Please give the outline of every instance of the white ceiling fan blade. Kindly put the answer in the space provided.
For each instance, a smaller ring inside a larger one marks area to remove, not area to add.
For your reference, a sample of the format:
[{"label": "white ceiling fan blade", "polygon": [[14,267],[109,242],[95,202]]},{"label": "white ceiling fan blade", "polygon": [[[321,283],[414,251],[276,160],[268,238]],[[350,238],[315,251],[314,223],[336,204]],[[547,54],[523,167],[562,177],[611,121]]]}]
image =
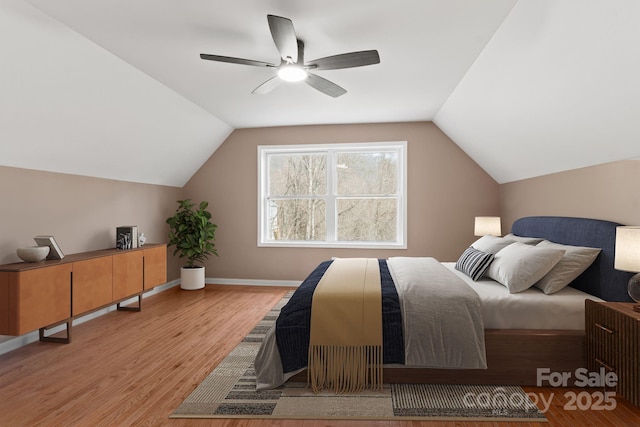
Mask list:
[{"label": "white ceiling fan blade", "polygon": [[324,70],[350,68],[371,65],[380,63],[380,58],[377,50],[369,50],[367,51],[362,51],[346,53],[317,59],[311,61],[305,65],[317,70]]},{"label": "white ceiling fan blade", "polygon": [[328,80],[314,74],[309,73],[305,81],[312,87],[326,94],[335,98],[340,96],[348,92],[343,88],[336,84]]},{"label": "white ceiling fan blade", "polygon": [[201,59],[214,61],[221,62],[240,64],[245,65],[265,67],[276,67],[276,65],[260,61],[231,57],[217,55],[205,54],[200,54]]},{"label": "white ceiling fan blade", "polygon": [[298,59],[298,48],[297,37],[291,20],[290,19],[272,15],[267,15],[269,27],[275,44],[283,60],[290,58],[293,63],[297,63]]},{"label": "white ceiling fan blade", "polygon": [[271,91],[277,87],[278,86],[279,86],[282,81],[278,76],[275,76],[270,79],[266,81],[251,92],[254,94],[258,94],[260,95],[265,94]]}]

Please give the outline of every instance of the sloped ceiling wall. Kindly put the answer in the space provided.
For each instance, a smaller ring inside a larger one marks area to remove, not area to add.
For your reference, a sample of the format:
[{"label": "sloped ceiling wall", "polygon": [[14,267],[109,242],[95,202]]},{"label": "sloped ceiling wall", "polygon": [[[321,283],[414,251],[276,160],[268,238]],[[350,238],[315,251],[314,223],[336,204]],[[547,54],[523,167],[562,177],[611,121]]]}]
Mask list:
[{"label": "sloped ceiling wall", "polygon": [[640,2],[625,1],[534,0],[518,2],[510,14],[436,116],[435,123],[500,183],[640,156]]},{"label": "sloped ceiling wall", "polygon": [[209,113],[30,5],[20,0],[4,0],[0,6],[0,51],[2,55],[0,71],[0,164],[8,166],[181,187],[232,131],[230,127]]}]

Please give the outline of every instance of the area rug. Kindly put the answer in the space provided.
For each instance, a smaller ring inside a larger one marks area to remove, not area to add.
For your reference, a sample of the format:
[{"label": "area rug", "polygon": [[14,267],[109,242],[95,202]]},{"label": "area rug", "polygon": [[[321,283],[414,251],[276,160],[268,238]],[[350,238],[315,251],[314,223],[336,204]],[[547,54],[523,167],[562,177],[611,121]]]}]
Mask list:
[{"label": "area rug", "polygon": [[305,383],[288,383],[274,390],[256,392],[253,361],[265,334],[274,323],[281,309],[287,302],[292,292],[289,292],[244,339],[205,379],[172,414],[169,418],[257,418],[268,419],[417,420],[513,421],[546,422],[546,418],[520,387],[514,386],[442,385],[418,384],[385,384],[383,390],[339,395],[328,392],[316,394],[312,393]]}]

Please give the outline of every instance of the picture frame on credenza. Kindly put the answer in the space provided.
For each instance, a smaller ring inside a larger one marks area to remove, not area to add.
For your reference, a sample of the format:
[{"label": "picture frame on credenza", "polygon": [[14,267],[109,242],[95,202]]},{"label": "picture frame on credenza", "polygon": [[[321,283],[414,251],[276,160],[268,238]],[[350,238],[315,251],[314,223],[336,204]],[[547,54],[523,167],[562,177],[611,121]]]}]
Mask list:
[{"label": "picture frame on credenza", "polygon": [[34,238],[35,242],[40,246],[48,246],[50,249],[49,254],[45,259],[55,259],[59,260],[64,258],[64,254],[55,240],[54,236],[48,235],[39,235]]}]

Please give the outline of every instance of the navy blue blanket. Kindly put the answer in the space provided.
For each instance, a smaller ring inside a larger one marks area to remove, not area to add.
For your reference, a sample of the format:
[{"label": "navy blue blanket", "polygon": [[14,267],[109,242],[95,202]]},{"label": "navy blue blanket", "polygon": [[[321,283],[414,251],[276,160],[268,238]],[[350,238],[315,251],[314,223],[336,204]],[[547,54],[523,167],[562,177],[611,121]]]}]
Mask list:
[{"label": "navy blue blanket", "polygon": [[[315,288],[332,261],[325,261],[320,264],[303,282],[293,295],[290,300],[282,309],[276,323],[276,340],[285,373],[297,370],[307,366],[310,334],[311,306],[312,299]],[[379,258],[382,298],[383,343],[383,363],[388,364],[393,363],[404,364],[404,348],[401,313],[399,299],[393,280],[390,275],[386,260]]]}]

